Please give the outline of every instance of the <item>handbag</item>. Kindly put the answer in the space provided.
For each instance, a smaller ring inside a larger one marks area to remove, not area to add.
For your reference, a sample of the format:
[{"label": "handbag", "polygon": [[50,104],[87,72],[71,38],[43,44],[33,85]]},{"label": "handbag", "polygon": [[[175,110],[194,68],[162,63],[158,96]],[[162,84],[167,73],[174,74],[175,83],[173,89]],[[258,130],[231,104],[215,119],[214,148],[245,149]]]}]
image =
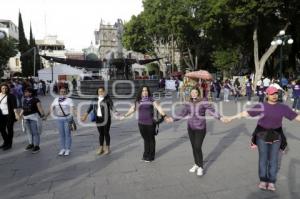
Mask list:
[{"label": "handbag", "polygon": [[77,130],[77,126],[72,116],[71,118],[68,124],[69,124],[69,127],[70,131],[76,131]]},{"label": "handbag", "polygon": [[95,122],[96,120],[95,107],[94,105],[93,108],[93,109],[89,115],[90,119],[91,122]]},{"label": "handbag", "polygon": [[163,116],[160,115],[158,111],[156,111],[156,119],[154,120],[155,130],[155,136],[157,136],[159,132],[159,124],[163,122],[165,117],[165,115]]},{"label": "handbag", "polygon": [[[72,116],[68,122],[69,127],[70,131],[76,131],[77,130],[77,126]],[[69,115],[66,115],[62,108],[61,104],[59,103],[58,103],[60,108],[62,112],[65,117]]]}]

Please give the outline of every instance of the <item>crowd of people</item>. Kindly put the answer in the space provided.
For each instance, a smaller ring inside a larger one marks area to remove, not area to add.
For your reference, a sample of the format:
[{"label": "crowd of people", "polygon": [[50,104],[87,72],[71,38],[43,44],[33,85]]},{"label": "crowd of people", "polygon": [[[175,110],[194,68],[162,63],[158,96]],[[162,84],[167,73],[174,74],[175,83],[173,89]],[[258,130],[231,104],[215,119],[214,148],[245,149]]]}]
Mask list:
[{"label": "crowd of people", "polygon": [[[189,136],[194,160],[194,164],[188,172],[195,172],[199,176],[204,175],[204,170],[202,146],[206,133],[206,113],[210,115],[224,123],[229,123],[235,119],[243,117],[251,117],[260,116],[252,137],[252,144],[258,148],[259,156],[259,176],[260,182],[257,186],[261,189],[276,190],[275,186],[278,169],[278,156],[280,150],[286,150],[287,140],[282,129],[282,118],[300,121],[300,117],[297,113],[299,109],[299,100],[300,86],[299,81],[292,81],[291,86],[294,102],[292,109],[281,102],[279,96],[284,94],[288,88],[289,84],[279,86],[276,80],[269,80],[263,77],[256,85],[256,92],[259,97],[259,103],[249,109],[230,117],[221,116],[208,98],[212,95],[214,100],[220,99],[220,93],[223,88],[224,101],[228,102],[232,93],[234,101],[238,101],[242,94],[242,85],[237,78],[233,82],[226,79],[223,83],[218,79],[210,83],[203,81],[191,88],[184,90],[184,95],[187,95],[180,111],[175,115],[169,116],[152,96],[149,87],[145,85],[141,87],[133,104],[125,114],[118,113],[113,102],[104,87],[99,87],[96,91],[97,97],[93,99],[85,113],[81,117],[81,121],[85,122],[90,114],[99,134],[99,147],[96,152],[97,155],[107,155],[111,152],[110,145],[110,128],[112,121],[112,116],[119,120],[124,120],[136,111],[138,115],[138,127],[144,143],[144,151],[141,160],[147,162],[155,161],[156,140],[155,140],[157,121],[153,118],[155,109],[165,122],[170,123],[187,118],[187,132]],[[38,95],[47,93],[47,85],[45,92],[40,92],[36,81],[25,80],[22,82],[16,81],[0,84],[0,129],[3,140],[1,147],[4,151],[12,148],[14,133],[14,123],[19,120],[23,121],[28,144],[25,148],[34,154],[40,152],[40,139],[42,120],[46,120],[50,115],[56,120],[60,143],[59,156],[69,156],[71,152],[72,141],[71,126],[77,111],[72,99],[68,97],[68,88],[61,86],[57,87],[59,95],[53,99],[48,111],[44,111],[40,102]],[[250,104],[253,92],[252,80],[248,78],[245,82],[245,94]],[[178,93],[185,84],[178,81]],[[19,88],[22,92],[21,97],[13,92]]]}]

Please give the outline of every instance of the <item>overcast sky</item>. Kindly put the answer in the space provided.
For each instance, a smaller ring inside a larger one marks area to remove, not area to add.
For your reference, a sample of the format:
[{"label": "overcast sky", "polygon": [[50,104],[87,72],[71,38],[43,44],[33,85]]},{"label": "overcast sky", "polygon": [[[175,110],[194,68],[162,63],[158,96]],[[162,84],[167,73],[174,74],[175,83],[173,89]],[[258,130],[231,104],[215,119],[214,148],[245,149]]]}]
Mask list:
[{"label": "overcast sky", "polygon": [[51,35],[57,35],[59,40],[63,40],[67,49],[75,49],[79,50],[89,46],[92,40],[94,44],[94,31],[99,28],[99,26],[101,19],[108,23],[113,24],[120,18],[125,21],[129,21],[132,15],[137,15],[143,10],[142,5],[142,0],[1,0],[0,9],[0,19],[6,19],[11,20],[18,26],[18,12],[21,11],[26,36],[29,38],[29,33],[30,21],[35,39],[43,39],[46,34]]}]

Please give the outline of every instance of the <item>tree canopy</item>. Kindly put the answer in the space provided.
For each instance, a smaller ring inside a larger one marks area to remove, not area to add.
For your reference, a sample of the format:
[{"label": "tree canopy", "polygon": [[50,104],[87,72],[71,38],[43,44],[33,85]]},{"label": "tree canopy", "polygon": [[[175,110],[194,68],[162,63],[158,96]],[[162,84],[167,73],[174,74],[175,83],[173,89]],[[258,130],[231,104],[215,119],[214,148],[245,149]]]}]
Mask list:
[{"label": "tree canopy", "polygon": [[[129,22],[125,24],[125,32],[123,41],[125,47],[142,53],[149,52],[154,52],[156,43],[170,43],[173,38],[184,59],[185,55],[190,54],[194,61],[197,65],[194,69],[206,67],[209,70],[215,67],[221,70],[226,70],[232,68],[247,67],[254,72],[264,73],[264,67],[271,68],[276,67],[274,59],[278,58],[278,52],[275,47],[270,46],[271,42],[280,30],[286,28],[286,32],[291,35],[294,40],[292,48],[285,48],[285,54],[289,55],[289,67],[296,68],[296,57],[300,58],[299,46],[300,44],[300,1],[294,0],[287,1],[283,0],[264,1],[258,0],[143,0],[144,11],[137,16],[133,16]],[[187,64],[186,61],[181,64]],[[275,70],[269,70],[271,73]]]}]

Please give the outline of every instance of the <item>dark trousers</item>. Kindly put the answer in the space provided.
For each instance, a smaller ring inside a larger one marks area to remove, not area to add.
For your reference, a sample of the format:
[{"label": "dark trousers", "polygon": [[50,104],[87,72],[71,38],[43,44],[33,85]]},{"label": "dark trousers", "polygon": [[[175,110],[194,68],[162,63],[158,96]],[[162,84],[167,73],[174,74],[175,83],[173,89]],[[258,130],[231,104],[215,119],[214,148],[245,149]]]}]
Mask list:
[{"label": "dark trousers", "polygon": [[144,141],[144,147],[143,160],[146,160],[151,161],[155,159],[155,144],[156,146],[155,137],[155,125],[150,125],[138,124],[141,135]]},{"label": "dark trousers", "polygon": [[192,147],[194,159],[196,165],[203,168],[203,161],[202,144],[206,134],[206,129],[192,129],[188,128],[188,132]]},{"label": "dark trousers", "polygon": [[14,122],[11,120],[10,120],[8,115],[1,115],[0,118],[0,130],[2,137],[4,141],[4,145],[7,146],[12,146],[13,137],[14,133],[13,128]]},{"label": "dark trousers", "polygon": [[103,117],[98,117],[97,115],[96,120],[97,127],[99,134],[99,140],[100,146],[103,146],[104,144],[104,140],[105,138],[106,146],[110,146],[110,136],[109,132],[110,130],[111,122],[110,118],[106,120],[105,122]]}]

